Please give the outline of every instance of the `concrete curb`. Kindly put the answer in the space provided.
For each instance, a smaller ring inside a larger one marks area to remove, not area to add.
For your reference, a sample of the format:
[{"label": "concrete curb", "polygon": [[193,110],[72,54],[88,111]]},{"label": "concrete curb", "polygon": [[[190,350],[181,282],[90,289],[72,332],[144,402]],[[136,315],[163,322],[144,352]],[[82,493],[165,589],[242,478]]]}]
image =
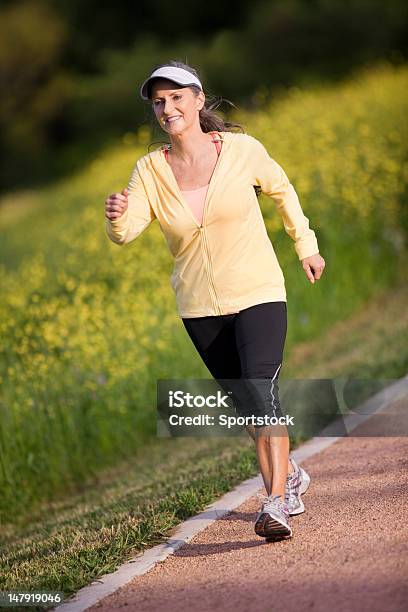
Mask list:
[{"label": "concrete curb", "polygon": [[[165,543],[158,545],[139,554],[119,567],[115,572],[105,575],[78,591],[70,600],[54,609],[60,612],[82,612],[99,601],[125,585],[134,578],[147,572],[157,563],[164,560],[181,546],[192,539],[199,532],[240,505],[246,500],[256,494],[263,486],[261,474],[245,481],[215,502],[208,506],[206,510],[180,524],[174,533]],[[368,419],[375,413],[386,408],[389,403],[408,394],[408,375],[376,394],[359,406],[359,413],[352,413],[346,416],[341,420],[348,434],[356,427]],[[330,432],[333,426],[329,426],[319,434],[290,453],[297,462],[301,462],[323,450],[338,440],[339,436],[323,435]]]}]

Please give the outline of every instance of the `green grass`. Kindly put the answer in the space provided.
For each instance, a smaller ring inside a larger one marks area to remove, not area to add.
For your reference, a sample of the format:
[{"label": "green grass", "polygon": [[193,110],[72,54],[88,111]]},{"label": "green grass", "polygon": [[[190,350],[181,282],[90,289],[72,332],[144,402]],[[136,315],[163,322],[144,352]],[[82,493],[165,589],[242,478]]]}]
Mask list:
[{"label": "green grass", "polygon": [[122,476],[105,476],[105,482],[44,513],[25,527],[9,529],[2,538],[1,573],[0,585],[2,589],[22,588],[39,589],[47,588],[64,591],[66,595],[87,584],[97,575],[113,571],[121,562],[145,548],[163,541],[171,529],[181,521],[203,509],[210,502],[244,479],[257,473],[256,457],[248,441],[238,444],[236,440],[221,444],[219,440],[198,442],[170,439],[155,443],[149,449],[149,461],[144,454],[129,464],[121,467]]}]

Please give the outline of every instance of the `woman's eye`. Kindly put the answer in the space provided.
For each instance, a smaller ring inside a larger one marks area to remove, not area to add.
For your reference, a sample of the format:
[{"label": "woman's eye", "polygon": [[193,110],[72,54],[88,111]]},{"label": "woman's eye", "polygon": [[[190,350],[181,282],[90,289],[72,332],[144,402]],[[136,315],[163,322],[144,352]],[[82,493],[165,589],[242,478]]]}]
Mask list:
[{"label": "woman's eye", "polygon": [[[154,101],[153,102],[153,106],[157,106],[163,102],[160,100],[156,100]],[[174,97],[173,95],[173,100],[178,99],[182,99],[182,95],[175,95]]]}]

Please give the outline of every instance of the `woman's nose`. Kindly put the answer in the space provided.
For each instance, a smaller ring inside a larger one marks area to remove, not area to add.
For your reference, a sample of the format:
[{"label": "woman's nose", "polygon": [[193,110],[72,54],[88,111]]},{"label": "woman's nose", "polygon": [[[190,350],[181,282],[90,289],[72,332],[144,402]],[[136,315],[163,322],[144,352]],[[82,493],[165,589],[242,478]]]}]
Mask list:
[{"label": "woman's nose", "polygon": [[168,101],[170,100],[166,101],[165,101],[163,109],[163,113],[167,115],[170,115],[171,111],[173,107],[173,105],[172,101]]}]

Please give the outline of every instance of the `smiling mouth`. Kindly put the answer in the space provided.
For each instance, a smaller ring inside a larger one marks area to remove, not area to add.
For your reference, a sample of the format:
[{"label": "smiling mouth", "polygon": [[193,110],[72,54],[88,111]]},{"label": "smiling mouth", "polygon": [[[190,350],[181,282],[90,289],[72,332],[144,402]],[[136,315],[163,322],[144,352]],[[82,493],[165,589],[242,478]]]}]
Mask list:
[{"label": "smiling mouth", "polygon": [[172,117],[165,120],[165,124],[173,123],[182,117],[180,116],[174,116],[176,117]]}]

